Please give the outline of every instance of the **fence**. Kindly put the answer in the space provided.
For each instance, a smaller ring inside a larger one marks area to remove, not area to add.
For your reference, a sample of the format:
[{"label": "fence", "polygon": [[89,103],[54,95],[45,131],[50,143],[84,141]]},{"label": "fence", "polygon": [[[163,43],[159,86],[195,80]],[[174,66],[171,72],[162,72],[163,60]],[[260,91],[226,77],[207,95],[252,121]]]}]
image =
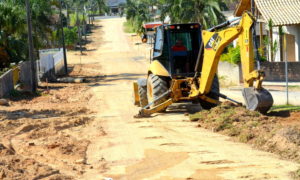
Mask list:
[{"label": "fence", "polygon": [[[64,58],[62,49],[51,49],[45,50],[40,51],[40,60],[36,61],[37,79],[40,81],[47,80],[51,81],[56,79],[56,76],[64,75]],[[9,94],[14,88],[17,84],[21,84],[23,89],[27,90],[31,90],[32,81],[31,77],[32,77],[31,65],[31,61],[26,61],[20,63],[12,69],[4,73],[0,78],[0,98],[2,98],[9,95]]]},{"label": "fence", "polygon": [[2,97],[6,95],[12,90],[13,90],[14,86],[13,81],[13,71],[11,70],[9,70],[0,77],[0,97]]},{"label": "fence", "polygon": [[38,66],[39,72],[39,78],[42,80],[47,80],[51,81],[56,79],[56,76],[63,75],[64,73],[64,62],[63,49],[50,49],[46,50],[40,50],[40,54],[39,67]]},{"label": "fence", "polygon": [[[220,62],[219,65],[218,70],[218,74],[220,78],[222,83],[228,86],[233,85],[238,85],[243,82],[242,71],[241,66],[239,65],[235,65],[225,62]],[[285,82],[285,62],[264,62],[262,63],[261,64],[261,70],[263,70],[264,71],[266,76],[264,80],[266,81],[281,82]],[[289,62],[288,69],[288,77],[290,82],[300,82],[300,62]]]}]

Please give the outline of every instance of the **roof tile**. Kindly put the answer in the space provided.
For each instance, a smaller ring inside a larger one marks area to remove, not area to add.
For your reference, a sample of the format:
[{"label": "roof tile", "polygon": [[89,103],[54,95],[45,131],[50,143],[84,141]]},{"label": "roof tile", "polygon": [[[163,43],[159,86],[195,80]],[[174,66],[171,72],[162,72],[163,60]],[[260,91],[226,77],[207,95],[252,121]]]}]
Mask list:
[{"label": "roof tile", "polygon": [[255,0],[256,4],[258,8],[265,20],[268,20],[272,19],[273,23],[273,25],[277,26],[280,25],[285,25],[300,24],[300,0]]}]

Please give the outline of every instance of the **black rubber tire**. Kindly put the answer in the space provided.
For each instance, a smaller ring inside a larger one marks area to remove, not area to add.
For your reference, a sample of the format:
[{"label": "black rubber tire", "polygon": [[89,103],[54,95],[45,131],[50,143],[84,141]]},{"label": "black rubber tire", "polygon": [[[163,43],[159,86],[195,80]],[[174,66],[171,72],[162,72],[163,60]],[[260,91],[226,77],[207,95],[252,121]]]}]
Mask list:
[{"label": "black rubber tire", "polygon": [[[147,97],[149,102],[151,102],[155,99],[162,95],[163,94],[168,91],[168,88],[167,81],[161,77],[151,74],[148,76],[147,85]],[[154,103],[152,106],[153,107],[162,103],[166,101],[167,99],[167,97],[164,98]],[[164,109],[163,111],[165,111]]]},{"label": "black rubber tire", "polygon": [[[219,96],[217,94],[221,93],[220,92],[219,80],[217,75],[216,75],[213,80],[212,89],[211,87],[211,92],[206,95],[206,96],[216,100],[219,100]],[[200,99],[199,101],[203,109],[208,110],[217,106],[217,104],[210,103],[202,100]]]},{"label": "black rubber tire", "polygon": [[138,91],[140,102],[139,100],[140,106],[141,108],[142,106],[142,108],[146,106],[147,104],[148,106],[147,91],[147,86],[138,86]]}]

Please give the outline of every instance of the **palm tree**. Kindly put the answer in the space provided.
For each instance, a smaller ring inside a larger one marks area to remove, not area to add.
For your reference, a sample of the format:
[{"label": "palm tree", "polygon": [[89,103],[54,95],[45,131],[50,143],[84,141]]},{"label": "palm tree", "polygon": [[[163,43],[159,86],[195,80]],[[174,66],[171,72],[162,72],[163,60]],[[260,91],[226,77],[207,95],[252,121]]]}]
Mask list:
[{"label": "palm tree", "polygon": [[226,9],[226,2],[231,0],[134,0],[136,1],[131,0],[127,0],[127,9],[126,7],[127,20],[131,22],[137,30],[141,30],[139,28],[143,22],[151,20],[151,7],[157,6],[161,12],[161,20],[164,20],[165,16],[170,16],[172,23],[179,23],[198,22],[202,24],[204,28],[208,28],[212,26],[216,25],[224,21],[225,18],[221,11]]},{"label": "palm tree", "polygon": [[172,18],[172,23],[180,23],[197,22],[201,23],[204,27],[205,28],[207,28],[220,23],[221,22],[225,20],[225,18],[221,11],[223,6],[224,9],[224,3],[221,2],[223,1],[217,0],[162,0],[161,2],[164,4],[163,9],[164,14],[162,15],[168,15]]},{"label": "palm tree", "polygon": [[[1,59],[0,68],[4,68],[5,67],[10,63],[12,59],[19,58],[20,58],[21,61],[24,57],[25,59],[24,54],[26,54],[26,49],[24,49],[25,44],[28,44],[23,40],[27,39],[23,36],[26,23],[25,18],[25,12],[21,7],[14,5],[12,2],[8,1],[6,2],[0,2],[0,47],[1,51],[0,53],[5,56],[1,56]],[[20,56],[17,55],[19,54]]]},{"label": "palm tree", "polygon": [[151,14],[149,8],[149,4],[144,1],[144,2],[139,1],[127,0],[126,11],[126,15],[127,20],[131,23],[134,28],[135,31],[139,33],[142,33],[143,29],[142,27],[143,23],[150,21],[151,17],[150,18]]}]

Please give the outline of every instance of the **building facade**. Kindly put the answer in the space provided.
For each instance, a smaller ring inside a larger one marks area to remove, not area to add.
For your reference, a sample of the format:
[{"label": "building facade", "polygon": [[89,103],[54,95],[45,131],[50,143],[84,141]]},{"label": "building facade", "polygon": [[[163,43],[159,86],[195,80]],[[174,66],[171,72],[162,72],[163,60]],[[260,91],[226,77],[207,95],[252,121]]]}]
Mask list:
[{"label": "building facade", "polygon": [[268,60],[272,62],[280,62],[286,60],[292,62],[300,62],[300,15],[299,11],[300,7],[300,0],[241,0],[237,7],[235,11],[235,16],[241,16],[244,11],[253,11],[255,16],[258,17],[258,24],[256,30],[258,36],[257,38],[261,47],[264,46],[265,54]]},{"label": "building facade", "polygon": [[122,14],[124,10],[124,5],[126,4],[126,0],[107,0],[107,5],[110,9],[110,14]]}]

